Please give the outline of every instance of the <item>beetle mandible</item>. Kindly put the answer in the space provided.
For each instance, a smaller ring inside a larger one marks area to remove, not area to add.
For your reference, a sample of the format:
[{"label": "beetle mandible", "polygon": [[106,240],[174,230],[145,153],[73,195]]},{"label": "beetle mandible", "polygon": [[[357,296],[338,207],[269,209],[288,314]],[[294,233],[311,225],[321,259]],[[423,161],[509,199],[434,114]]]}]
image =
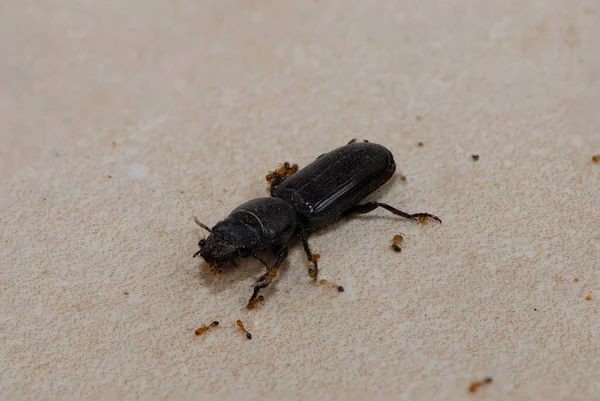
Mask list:
[{"label": "beetle mandible", "polygon": [[[265,177],[270,184],[271,196],[250,200],[235,208],[228,217],[216,224],[212,229],[195,219],[198,225],[210,233],[206,239],[201,239],[198,244],[200,249],[192,257],[201,256],[211,267],[213,271],[221,272],[227,263],[239,257],[245,258],[251,256],[262,262],[266,269],[265,274],[257,280],[247,307],[252,308],[257,302],[260,290],[268,286],[277,275],[277,270],[289,254],[287,244],[294,234],[300,238],[310,265],[309,276],[317,281],[319,255],[312,253],[308,243],[308,236],[315,230],[349,215],[368,213],[379,207],[404,218],[421,221],[431,219],[441,223],[440,218],[428,213],[408,214],[387,204],[373,201],[362,204],[358,203],[389,180],[395,172],[396,166],[392,153],[384,146],[366,141],[360,142],[353,140],[347,144],[321,156],[300,171],[296,164],[285,163]],[[277,260],[272,264],[267,264],[256,252],[270,249]]]}]

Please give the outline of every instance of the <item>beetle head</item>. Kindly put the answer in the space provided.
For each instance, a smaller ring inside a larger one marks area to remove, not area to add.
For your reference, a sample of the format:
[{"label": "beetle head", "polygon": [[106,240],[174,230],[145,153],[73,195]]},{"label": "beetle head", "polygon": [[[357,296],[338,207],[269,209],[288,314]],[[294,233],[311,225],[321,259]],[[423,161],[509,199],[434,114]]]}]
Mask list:
[{"label": "beetle head", "polygon": [[228,262],[233,262],[233,258],[240,256],[240,251],[239,246],[236,246],[236,241],[227,234],[227,230],[219,230],[213,231],[195,218],[196,223],[211,234],[205,239],[201,239],[198,243],[200,249],[192,256],[194,257],[201,256],[210,266],[212,273],[221,273]]}]

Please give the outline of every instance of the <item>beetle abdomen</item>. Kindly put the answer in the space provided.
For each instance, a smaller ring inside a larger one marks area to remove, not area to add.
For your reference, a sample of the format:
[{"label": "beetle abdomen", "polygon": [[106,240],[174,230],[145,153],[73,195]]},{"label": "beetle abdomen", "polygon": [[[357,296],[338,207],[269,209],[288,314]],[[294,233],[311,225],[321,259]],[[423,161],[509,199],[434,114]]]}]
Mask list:
[{"label": "beetle abdomen", "polygon": [[301,216],[310,227],[322,226],[338,218],[344,212],[385,183],[394,174],[396,166],[391,152],[386,148],[380,145],[372,143],[356,143],[338,148],[322,156],[279,185],[272,194],[292,204]]}]

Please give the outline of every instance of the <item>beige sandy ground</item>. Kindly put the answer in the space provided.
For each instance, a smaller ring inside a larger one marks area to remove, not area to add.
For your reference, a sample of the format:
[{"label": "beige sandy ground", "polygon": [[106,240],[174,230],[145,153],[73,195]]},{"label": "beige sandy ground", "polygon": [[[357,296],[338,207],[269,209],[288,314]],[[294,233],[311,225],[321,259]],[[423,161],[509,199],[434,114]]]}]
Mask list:
[{"label": "beige sandy ground", "polygon": [[[365,399],[369,395],[408,400],[600,400],[600,165],[591,164],[591,155],[600,152],[600,4],[596,1],[521,0],[493,1],[212,1],[4,1],[0,15],[0,165],[2,183],[0,197],[0,398],[147,399],[271,399],[296,398]],[[219,277],[208,276],[206,267],[191,258],[200,234],[191,218],[195,214],[211,226],[242,201],[266,194],[265,172],[286,159],[304,165],[357,135],[390,147],[407,182],[395,179],[377,197],[410,212],[431,211],[444,219],[444,225],[418,225],[378,212],[339,224],[310,238],[314,250],[321,254],[322,277],[347,287],[345,295],[310,283],[303,254],[297,243],[261,309],[248,313],[243,309],[253,282],[262,272],[258,263],[249,261]],[[192,341],[192,330],[215,319],[222,324],[203,338]],[[389,240],[400,231],[408,238],[401,255],[389,250]],[[495,381],[475,394],[466,394],[470,382],[490,375]],[[241,317],[255,337],[250,342],[234,327]]]}]

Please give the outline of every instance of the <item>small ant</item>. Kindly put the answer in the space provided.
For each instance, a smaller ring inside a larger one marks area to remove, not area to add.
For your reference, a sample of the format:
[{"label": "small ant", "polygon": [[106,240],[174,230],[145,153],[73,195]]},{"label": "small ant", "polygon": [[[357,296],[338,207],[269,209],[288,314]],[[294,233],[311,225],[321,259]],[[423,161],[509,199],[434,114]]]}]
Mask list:
[{"label": "small ant", "polygon": [[285,162],[279,165],[278,169],[269,172],[266,176],[266,181],[274,187],[278,185],[282,182],[296,173],[299,169],[298,164],[290,164],[289,162]]},{"label": "small ant", "polygon": [[404,238],[403,235],[399,234],[400,235],[395,235],[392,241],[392,242],[391,248],[396,252],[401,252],[402,250],[400,246],[400,244],[404,242]]},{"label": "small ant", "polygon": [[264,301],[264,297],[263,295],[259,295],[257,298],[249,302],[247,306],[247,309],[251,309],[255,308],[258,304],[259,302],[263,302]]},{"label": "small ant", "polygon": [[217,321],[213,321],[212,323],[206,326],[204,325],[199,328],[195,330],[195,335],[198,336],[205,334],[206,332],[219,325],[219,322]]},{"label": "small ant", "polygon": [[309,270],[309,277],[316,281],[317,275],[317,263],[320,258],[320,254],[313,254],[311,258],[310,263],[312,267]]},{"label": "small ant", "polygon": [[253,339],[252,338],[252,335],[246,330],[241,320],[237,320],[237,324],[241,330],[243,332],[246,334],[246,338],[249,340]]},{"label": "small ant", "polygon": [[339,286],[335,284],[327,282],[329,281],[325,279],[321,279],[319,283],[322,285],[327,285],[335,288],[340,292],[344,292],[345,290],[343,286]]},{"label": "small ant", "polygon": [[481,381],[472,382],[469,388],[469,392],[472,393],[476,392],[479,388],[485,385],[492,383],[493,379],[490,377],[488,377]]},{"label": "small ant", "polygon": [[439,222],[441,225],[441,221],[437,216],[422,215],[417,217],[419,223],[424,223],[428,220],[433,220]]}]

